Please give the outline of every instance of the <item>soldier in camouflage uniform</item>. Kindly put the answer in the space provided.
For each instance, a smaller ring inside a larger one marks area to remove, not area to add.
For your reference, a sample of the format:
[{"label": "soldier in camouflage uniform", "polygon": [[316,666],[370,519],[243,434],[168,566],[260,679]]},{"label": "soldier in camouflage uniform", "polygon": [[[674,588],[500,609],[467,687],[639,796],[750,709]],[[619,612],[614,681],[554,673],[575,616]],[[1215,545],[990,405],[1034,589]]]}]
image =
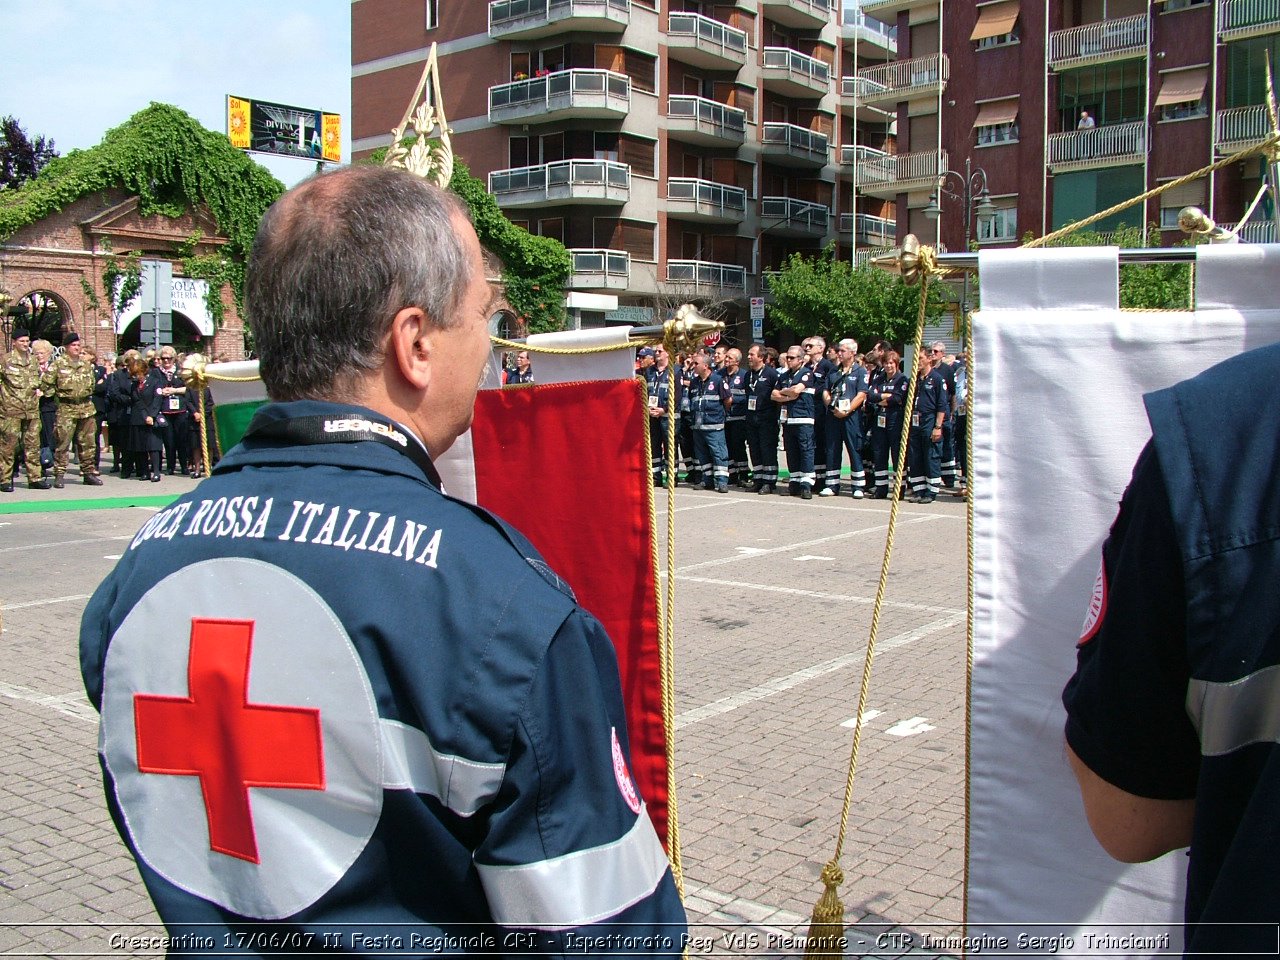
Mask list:
[{"label": "soldier in camouflage uniform", "polygon": [[10,493],[14,490],[12,478],[16,449],[19,441],[23,443],[29,488],[49,490],[50,482],[44,478],[40,460],[40,421],[38,404],[39,364],[31,352],[29,332],[24,329],[15,329],[12,340],[14,348],[0,363],[0,492]]},{"label": "soldier in camouflage uniform", "polygon": [[92,400],[96,377],[92,361],[82,355],[82,345],[79,335],[73,332],[63,340],[64,352],[49,367],[41,379],[41,388],[46,394],[55,396],[58,404],[55,437],[53,487],[63,489],[72,439],[76,441],[83,484],[101,485],[102,481],[95,465],[97,415]]}]

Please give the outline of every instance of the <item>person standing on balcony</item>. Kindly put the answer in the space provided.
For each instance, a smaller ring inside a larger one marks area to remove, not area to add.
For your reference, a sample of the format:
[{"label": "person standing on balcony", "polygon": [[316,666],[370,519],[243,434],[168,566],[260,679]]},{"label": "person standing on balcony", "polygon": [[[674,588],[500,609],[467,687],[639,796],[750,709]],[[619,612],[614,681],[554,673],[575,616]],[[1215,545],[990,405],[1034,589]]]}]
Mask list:
[{"label": "person standing on balcony", "polygon": [[1081,110],[1080,117],[1077,127],[1078,130],[1094,129],[1095,125],[1095,121],[1091,114],[1086,110]]}]

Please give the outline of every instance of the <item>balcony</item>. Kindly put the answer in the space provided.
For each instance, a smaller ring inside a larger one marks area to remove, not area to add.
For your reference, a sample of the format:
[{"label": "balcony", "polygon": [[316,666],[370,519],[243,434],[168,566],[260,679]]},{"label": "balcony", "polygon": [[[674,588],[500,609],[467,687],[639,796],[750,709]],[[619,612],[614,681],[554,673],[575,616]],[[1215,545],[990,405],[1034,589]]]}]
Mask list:
[{"label": "balcony", "polygon": [[880,156],[858,161],[856,172],[858,188],[864,194],[884,199],[892,199],[901,193],[933,191],[939,179],[948,168],[948,155],[945,149],[912,153]]},{"label": "balcony", "polygon": [[867,16],[861,8],[846,6],[843,11],[842,28],[842,38],[847,46],[856,43],[859,51],[880,59],[886,57],[893,58],[897,54],[896,27]]},{"label": "balcony", "polygon": [[865,0],[862,4],[862,13],[888,23],[895,22],[899,13],[914,10],[923,10],[927,9],[936,11],[940,6],[940,0]]},{"label": "balcony", "polygon": [[1048,67],[1054,71],[1088,64],[1142,57],[1146,55],[1149,30],[1149,19],[1146,13],[1112,20],[1108,20],[1051,32],[1049,36]]},{"label": "balcony", "polygon": [[745,141],[746,111],[701,97],[684,95],[668,96],[667,123],[668,135],[672,139],[682,142],[708,146],[734,147],[742,145]]},{"label": "balcony", "polygon": [[684,12],[671,12],[668,16],[667,43],[669,55],[672,59],[706,69],[723,70],[736,70],[745,65],[747,58],[747,36],[745,32],[700,14]]},{"label": "balcony", "polygon": [[1235,40],[1280,31],[1280,0],[1218,0],[1219,10],[1219,35],[1222,40]]},{"label": "balcony", "polygon": [[699,295],[722,297],[745,293],[747,282],[747,270],[741,266],[696,260],[669,260],[666,267],[666,281],[671,284],[678,284],[681,288]]},{"label": "balcony", "polygon": [[788,123],[764,123],[761,128],[762,155],[767,160],[785,166],[820,167],[827,164],[829,157],[829,138],[825,135],[797,125]]},{"label": "balcony", "polygon": [[1086,129],[1050,134],[1048,138],[1046,166],[1053,172],[1058,172],[1142,163],[1147,151],[1146,121],[1134,121]]},{"label": "balcony", "polygon": [[882,246],[858,247],[854,252],[854,263],[855,269],[865,267],[874,266],[873,261],[886,256],[896,256],[899,251],[897,246],[893,245]]},{"label": "balcony", "polygon": [[832,20],[834,10],[837,5],[837,0],[759,0],[760,13],[774,22],[784,26],[800,29],[819,30]]},{"label": "balcony", "polygon": [[622,33],[630,22],[630,0],[494,0],[489,5],[489,36],[494,39],[527,40],[542,38],[569,31],[585,31],[614,34]]},{"label": "balcony", "polygon": [[737,187],[696,178],[669,178],[667,182],[667,212],[669,217],[711,223],[736,223],[742,221],[746,208],[746,191]]},{"label": "balcony", "polygon": [[766,90],[791,98],[820,98],[829,92],[831,85],[831,67],[823,61],[795,50],[783,47],[764,47],[761,74],[762,83]]},{"label": "balcony", "polygon": [[880,247],[893,245],[896,237],[896,220],[865,214],[840,214],[840,234],[853,234],[859,244]]},{"label": "balcony", "polygon": [[1216,112],[1214,145],[1219,154],[1228,155],[1244,148],[1258,144],[1271,133],[1265,106],[1256,105],[1225,109]]},{"label": "balcony", "polygon": [[625,75],[606,70],[586,69],[568,69],[537,77],[494,86],[489,89],[489,118],[491,122],[529,124],[571,119],[607,118],[621,120],[630,112],[631,79]]},{"label": "balcony", "polygon": [[607,249],[593,249],[575,248],[569,250],[572,261],[572,270],[569,287],[579,290],[627,290],[630,280],[630,253]]},{"label": "balcony", "polygon": [[882,160],[891,156],[887,151],[863,145],[843,144],[840,148],[840,166],[853,166],[862,162]]},{"label": "balcony", "polygon": [[944,90],[949,77],[949,59],[945,53],[933,55],[864,68],[857,72],[856,77],[862,84],[862,99],[865,103],[887,107],[899,103],[935,99]]},{"label": "balcony", "polygon": [[840,101],[841,112],[848,117],[877,122],[888,122],[894,117],[890,109],[870,105],[866,101],[868,92],[875,92],[879,86],[857,76],[845,76],[841,78]]},{"label": "balcony", "polygon": [[830,208],[821,204],[789,197],[763,197],[761,201],[761,219],[764,230],[773,235],[797,237],[822,237],[828,232],[831,215]]},{"label": "balcony", "polygon": [[489,174],[488,188],[501,208],[531,207],[547,204],[598,204],[623,205],[630,197],[630,165],[611,161],[576,159],[495,171]]}]

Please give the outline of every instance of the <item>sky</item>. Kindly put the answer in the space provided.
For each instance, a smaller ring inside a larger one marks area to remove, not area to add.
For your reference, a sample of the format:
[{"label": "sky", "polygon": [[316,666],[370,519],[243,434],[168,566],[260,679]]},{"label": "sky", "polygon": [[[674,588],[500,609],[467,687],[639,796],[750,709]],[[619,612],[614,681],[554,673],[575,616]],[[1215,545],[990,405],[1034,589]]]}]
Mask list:
[{"label": "sky", "polygon": [[[225,132],[227,94],[341,114],[343,162],[350,158],[350,0],[0,0],[0,36],[4,41],[3,65],[0,69],[0,116],[14,115],[30,137],[51,138],[60,154],[97,145],[106,133],[154,101],[178,106],[210,130]],[[315,164],[305,160],[250,154],[289,187],[311,173]]]}]

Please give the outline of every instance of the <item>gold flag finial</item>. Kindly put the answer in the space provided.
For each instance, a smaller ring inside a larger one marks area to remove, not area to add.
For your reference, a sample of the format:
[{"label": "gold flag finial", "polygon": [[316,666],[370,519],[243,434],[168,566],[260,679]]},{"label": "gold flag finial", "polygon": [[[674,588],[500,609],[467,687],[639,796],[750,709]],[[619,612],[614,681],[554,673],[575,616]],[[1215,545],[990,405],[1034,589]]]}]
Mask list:
[{"label": "gold flag finial", "polygon": [[[454,158],[451,142],[451,133],[445,113],[440,79],[437,45],[433,43],[419,83],[401,122],[392,132],[392,142],[383,161],[384,166],[401,168],[446,189],[452,178]],[[406,144],[406,131],[412,125],[414,140]],[[438,137],[433,139],[431,134],[438,129]]]}]

